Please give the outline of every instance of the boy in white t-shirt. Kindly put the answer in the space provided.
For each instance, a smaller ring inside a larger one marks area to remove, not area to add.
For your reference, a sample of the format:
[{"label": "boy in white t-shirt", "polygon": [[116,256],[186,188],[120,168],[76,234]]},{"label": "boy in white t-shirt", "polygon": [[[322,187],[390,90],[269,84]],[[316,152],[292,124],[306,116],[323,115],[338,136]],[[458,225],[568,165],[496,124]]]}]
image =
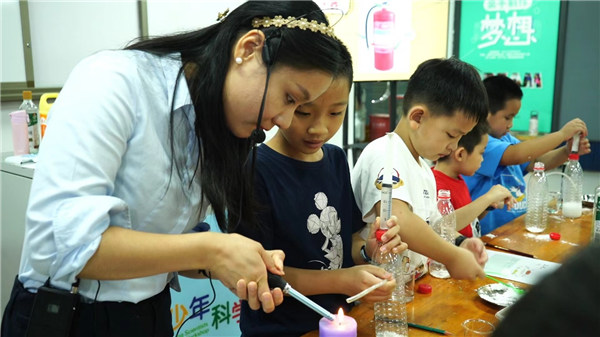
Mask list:
[{"label": "boy in white t-shirt", "polygon": [[363,151],[352,172],[352,183],[357,203],[366,222],[371,222],[379,215],[381,195],[382,171],[388,159],[393,170],[392,213],[397,217],[402,241],[407,243],[411,253],[411,268],[418,268],[426,262],[426,258],[418,253],[445,264],[452,277],[462,279],[472,279],[485,276],[482,267],[488,259],[482,240],[459,237],[455,245],[445,241],[428,226],[440,216],[436,205],[436,183],[431,169],[423,158],[433,161],[450,153],[457,148],[458,140],[467,133],[481,120],[487,117],[487,96],[478,72],[470,65],[457,59],[446,59],[434,59],[423,62],[411,77],[403,101],[403,114],[391,137],[385,136],[371,142]]}]

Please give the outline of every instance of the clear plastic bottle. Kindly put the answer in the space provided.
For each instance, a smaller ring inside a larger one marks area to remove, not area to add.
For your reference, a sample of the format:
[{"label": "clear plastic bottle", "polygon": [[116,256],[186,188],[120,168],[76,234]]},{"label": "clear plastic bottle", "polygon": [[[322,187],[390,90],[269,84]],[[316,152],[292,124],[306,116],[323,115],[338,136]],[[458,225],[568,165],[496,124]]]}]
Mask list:
[{"label": "clear plastic bottle", "polygon": [[33,102],[32,97],[32,91],[23,91],[22,95],[23,101],[20,106],[18,110],[25,110],[28,116],[28,128],[29,148],[29,152],[33,154],[37,153],[39,148],[41,137],[40,139],[40,134],[39,111],[37,105]]},{"label": "clear plastic bottle", "polygon": [[382,242],[381,237],[387,231],[383,229],[379,229],[376,233],[376,237],[378,246],[373,255],[372,259],[372,263],[381,267],[393,275],[397,283],[396,287],[392,295],[388,300],[374,303],[374,312],[376,337],[404,337],[408,336],[407,314],[404,298],[404,284],[402,281],[402,275],[399,260],[401,255],[390,252],[386,252],[382,253],[380,249]]},{"label": "clear plastic bottle", "polygon": [[525,221],[526,230],[533,233],[539,233],[545,230],[547,226],[548,208],[547,202],[548,186],[547,179],[545,173],[545,165],[541,162],[535,162],[534,167],[534,171],[527,184],[527,209]]},{"label": "clear plastic bottle", "polygon": [[600,244],[600,185],[595,190],[594,198],[593,211],[593,223],[591,243],[596,244]]},{"label": "clear plastic bottle", "polygon": [[[456,218],[453,206],[450,200],[450,191],[442,189],[438,191],[438,199],[437,204],[438,210],[442,216],[440,220],[434,223],[433,229],[437,233],[447,242],[453,243],[454,234],[456,227]],[[445,266],[441,263],[432,259],[429,266],[430,275],[437,278],[449,278],[450,275]]]},{"label": "clear plastic bottle", "polygon": [[576,153],[571,153],[568,158],[569,158],[563,173],[571,179],[563,179],[562,186],[562,192],[563,202],[562,206],[563,212],[563,216],[570,218],[577,218],[581,216],[582,212],[582,206],[583,172],[580,164],[578,160],[580,156]]}]

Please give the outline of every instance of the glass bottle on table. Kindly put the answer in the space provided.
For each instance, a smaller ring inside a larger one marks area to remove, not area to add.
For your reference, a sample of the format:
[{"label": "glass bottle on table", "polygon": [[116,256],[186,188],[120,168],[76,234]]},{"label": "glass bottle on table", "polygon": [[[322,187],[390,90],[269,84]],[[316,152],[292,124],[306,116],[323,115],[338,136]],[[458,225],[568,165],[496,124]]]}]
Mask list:
[{"label": "glass bottle on table", "polygon": [[527,186],[527,210],[525,220],[525,226],[527,231],[534,233],[539,233],[545,230],[547,226],[548,210],[547,198],[548,186],[547,179],[545,173],[545,165],[541,162],[534,162],[534,171],[529,180]]},{"label": "glass bottle on table", "polygon": [[[435,232],[448,242],[453,243],[454,239],[454,234],[456,227],[456,218],[453,206],[450,200],[451,195],[449,190],[442,189],[438,191],[438,199],[437,204],[438,210],[442,217],[432,225]],[[449,278],[450,275],[444,264],[434,260],[431,260],[429,267],[429,272],[431,276],[438,278]]]}]

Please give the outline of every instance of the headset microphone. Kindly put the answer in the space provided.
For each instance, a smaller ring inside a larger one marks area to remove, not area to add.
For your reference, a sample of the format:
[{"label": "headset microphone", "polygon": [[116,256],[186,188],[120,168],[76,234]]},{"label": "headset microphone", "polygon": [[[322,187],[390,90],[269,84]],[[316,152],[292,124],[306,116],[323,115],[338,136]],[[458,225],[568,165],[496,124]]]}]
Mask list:
[{"label": "headset microphone", "polygon": [[265,63],[267,70],[266,81],[259,113],[257,121],[256,129],[251,132],[250,140],[256,144],[264,142],[266,137],[265,133],[260,126],[264,110],[269,81],[272,67],[274,63],[281,41],[281,32],[278,30],[266,34],[262,52],[263,62]]},{"label": "headset microphone", "polygon": [[264,142],[266,136],[264,131],[258,128],[254,130],[253,130],[251,135],[250,138],[256,144]]}]

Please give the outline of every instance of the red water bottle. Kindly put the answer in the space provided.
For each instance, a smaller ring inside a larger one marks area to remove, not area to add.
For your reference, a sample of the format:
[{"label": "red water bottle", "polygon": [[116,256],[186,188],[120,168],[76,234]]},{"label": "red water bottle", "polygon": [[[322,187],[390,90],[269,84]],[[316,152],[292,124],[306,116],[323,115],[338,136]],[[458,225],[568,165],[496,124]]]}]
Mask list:
[{"label": "red water bottle", "polygon": [[393,68],[394,48],[395,13],[383,7],[373,14],[373,42],[375,63],[375,68],[379,70],[388,70]]}]

